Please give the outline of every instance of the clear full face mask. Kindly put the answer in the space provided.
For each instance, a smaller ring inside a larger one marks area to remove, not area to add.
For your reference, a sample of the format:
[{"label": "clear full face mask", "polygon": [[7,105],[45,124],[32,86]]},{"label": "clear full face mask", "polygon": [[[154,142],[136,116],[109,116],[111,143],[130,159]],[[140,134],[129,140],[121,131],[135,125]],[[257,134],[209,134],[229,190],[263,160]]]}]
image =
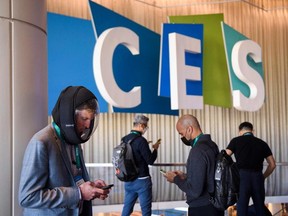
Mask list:
[{"label": "clear full face mask", "polygon": [[81,140],[86,141],[88,140],[95,131],[98,126],[99,120],[99,112],[100,114],[98,102],[97,100],[94,100],[93,103],[97,104],[95,110],[89,109],[82,109],[80,110],[76,109],[75,112],[75,119],[76,129],[79,136]]}]

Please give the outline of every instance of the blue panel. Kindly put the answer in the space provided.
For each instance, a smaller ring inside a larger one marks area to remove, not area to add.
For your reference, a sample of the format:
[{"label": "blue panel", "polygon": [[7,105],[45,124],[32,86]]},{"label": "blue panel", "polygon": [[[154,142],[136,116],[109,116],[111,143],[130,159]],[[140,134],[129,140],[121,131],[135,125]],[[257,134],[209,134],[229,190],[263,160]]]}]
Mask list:
[{"label": "blue panel", "polygon": [[101,96],[97,88],[94,80],[92,58],[95,41],[95,39],[91,22],[87,20],[79,19],[51,13],[48,13],[47,17],[48,47],[48,114],[49,116],[61,91],[66,87],[70,85],[82,85],[86,87],[94,93],[98,99],[101,112],[107,112],[108,106],[107,102]]},{"label": "blue panel", "polygon": [[176,33],[201,40],[201,54],[196,54],[185,52],[185,61],[186,65],[196,66],[201,68],[201,81],[187,81],[186,83],[187,95],[203,95],[202,79],[203,77],[202,73],[203,59],[203,24],[163,24],[162,41],[162,54],[161,63],[160,92],[159,90],[161,96],[170,97],[170,85],[167,85],[167,83],[170,83],[170,69],[169,64],[170,66],[169,53],[169,33]]},{"label": "blue panel", "polygon": [[99,35],[109,28],[118,27],[125,27],[135,32],[139,38],[140,55],[134,56],[123,46],[119,46],[116,50],[113,57],[113,70],[116,81],[120,88],[127,91],[132,89],[135,86],[141,86],[141,104],[134,108],[125,109],[113,107],[115,112],[130,112],[153,113],[173,115],[178,115],[178,111],[171,110],[170,105],[170,98],[161,97],[157,95],[158,83],[158,79],[160,44],[160,35],[106,8],[91,1],[89,1],[92,13],[93,21],[95,25],[95,35]]}]

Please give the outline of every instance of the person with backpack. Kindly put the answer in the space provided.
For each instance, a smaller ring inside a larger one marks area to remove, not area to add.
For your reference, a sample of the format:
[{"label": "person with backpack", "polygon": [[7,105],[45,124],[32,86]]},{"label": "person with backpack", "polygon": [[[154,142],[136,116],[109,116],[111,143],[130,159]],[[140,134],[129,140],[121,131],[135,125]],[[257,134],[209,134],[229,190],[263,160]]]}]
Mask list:
[{"label": "person with backpack", "polygon": [[224,216],[224,211],[216,209],[210,201],[210,194],[214,192],[214,181],[216,158],[219,152],[218,146],[211,139],[210,134],[203,134],[199,122],[195,116],[187,114],[180,117],[176,124],[176,128],[181,137],[182,142],[186,145],[192,147],[190,150],[186,165],[186,173],[179,171],[167,171],[164,175],[168,182],[176,184],[182,191],[186,193],[187,201],[186,201],[189,206],[188,211],[188,216]]},{"label": "person with backpack", "polygon": [[138,176],[135,180],[124,182],[125,193],[124,204],[122,212],[122,216],[129,216],[133,211],[134,206],[136,202],[137,198],[139,198],[142,214],[144,216],[151,216],[152,212],[152,183],[149,171],[148,165],[153,165],[153,164],[157,158],[157,151],[162,140],[158,140],[153,146],[152,144],[153,151],[151,152],[148,141],[143,137],[148,128],[148,124],[149,118],[144,115],[140,114],[136,114],[134,120],[132,129],[130,133],[122,138],[125,142],[129,142],[132,138],[134,140],[130,143],[133,152],[133,156],[136,164],[138,168]]},{"label": "person with backpack", "polygon": [[[252,198],[255,210],[257,216],[266,216],[264,207],[263,209],[265,198],[265,190],[264,181],[274,170],[276,166],[275,161],[270,148],[266,142],[254,136],[253,131],[253,125],[249,122],[244,122],[239,125],[239,136],[232,139],[228,145],[226,149],[227,154],[231,156],[234,152],[237,166],[239,170],[240,177],[239,196],[236,207],[237,207],[237,216],[247,216],[250,197]],[[268,164],[266,170],[262,174],[264,158]]]}]

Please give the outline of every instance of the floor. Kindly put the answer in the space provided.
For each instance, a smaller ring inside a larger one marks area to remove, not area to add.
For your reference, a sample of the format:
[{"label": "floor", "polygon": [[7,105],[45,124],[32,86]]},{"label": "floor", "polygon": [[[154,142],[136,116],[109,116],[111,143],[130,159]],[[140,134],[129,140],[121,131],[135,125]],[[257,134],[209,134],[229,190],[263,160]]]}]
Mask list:
[{"label": "floor", "polygon": [[[187,209],[179,208],[181,209],[175,208],[171,209],[165,209],[153,210],[152,212],[152,216],[187,216]],[[282,203],[280,204],[267,204],[267,207],[273,216],[288,216],[288,204],[286,203]],[[121,212],[114,211],[116,212],[96,213],[95,212],[94,216],[121,216]],[[225,216],[235,216],[237,215],[237,211],[236,207],[232,206],[234,207],[229,207],[225,212]],[[132,213],[131,216],[140,216],[142,215],[140,211],[136,211]]]}]

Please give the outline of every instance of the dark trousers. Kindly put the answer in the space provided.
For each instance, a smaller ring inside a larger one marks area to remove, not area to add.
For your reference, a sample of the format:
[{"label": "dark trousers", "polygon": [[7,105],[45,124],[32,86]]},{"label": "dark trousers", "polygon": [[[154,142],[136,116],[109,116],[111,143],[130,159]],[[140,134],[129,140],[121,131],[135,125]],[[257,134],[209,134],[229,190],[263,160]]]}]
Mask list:
[{"label": "dark trousers", "polygon": [[221,211],[217,209],[211,204],[210,204],[206,206],[196,207],[189,207],[188,210],[188,216],[224,216],[224,211]]},{"label": "dark trousers", "polygon": [[264,208],[263,207],[265,199],[264,177],[261,171],[256,171],[258,172],[246,170],[241,170],[239,171],[240,175],[240,182],[239,195],[239,199],[237,203],[237,216],[247,216],[248,214],[248,209],[250,197],[252,198],[256,213],[257,216],[265,216]]}]

